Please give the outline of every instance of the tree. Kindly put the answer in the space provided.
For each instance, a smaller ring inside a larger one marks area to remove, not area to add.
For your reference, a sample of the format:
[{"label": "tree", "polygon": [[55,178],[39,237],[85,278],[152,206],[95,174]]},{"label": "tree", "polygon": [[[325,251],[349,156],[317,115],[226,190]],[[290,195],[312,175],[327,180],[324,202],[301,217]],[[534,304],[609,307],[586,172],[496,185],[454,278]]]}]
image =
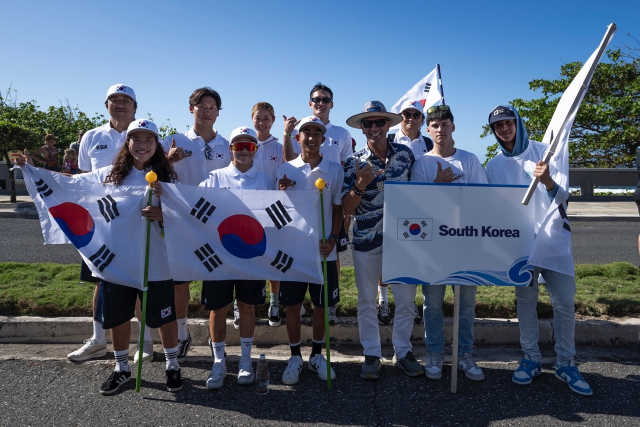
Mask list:
[{"label": "tree", "polygon": [[6,162],[9,171],[10,185],[10,202],[16,203],[16,195],[14,173],[11,169],[12,165],[9,155],[9,151],[27,149],[34,149],[39,145],[40,139],[38,134],[25,127],[6,121],[0,121],[0,153]]},{"label": "tree", "polygon": [[[600,168],[625,167],[635,167],[635,157],[640,141],[640,57],[621,53],[619,49],[607,51],[607,56],[611,62],[598,64],[587,92],[577,114],[569,139],[569,158],[572,167]],[[573,62],[561,66],[559,80],[536,79],[528,83],[532,91],[541,90],[543,97],[531,100],[515,99],[510,104],[518,110],[526,126],[530,139],[541,140],[552,117],[561,96],[582,67],[581,62]],[[487,147],[487,161],[498,153],[498,144]],[[481,137],[485,137],[492,133],[490,127],[485,125]]]}]

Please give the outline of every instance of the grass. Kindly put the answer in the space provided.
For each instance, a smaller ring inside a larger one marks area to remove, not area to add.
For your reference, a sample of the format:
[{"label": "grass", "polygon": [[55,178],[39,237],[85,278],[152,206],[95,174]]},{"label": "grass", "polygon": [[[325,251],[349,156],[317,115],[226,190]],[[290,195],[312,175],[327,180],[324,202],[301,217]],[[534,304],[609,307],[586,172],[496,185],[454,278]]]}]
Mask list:
[{"label": "grass", "polygon": [[[77,316],[91,316],[91,302],[94,284],[78,281],[80,265],[66,265],[50,263],[0,263],[0,315]],[[640,270],[629,263],[616,262],[604,265],[576,265],[576,312],[578,316],[604,316],[619,317],[640,315]],[[516,318],[515,288],[478,287],[476,310],[476,317]],[[340,284],[341,300],[338,306],[338,316],[355,316],[357,312],[357,294],[353,268],[342,268]],[[189,317],[208,317],[208,312],[203,309],[199,302],[201,287],[200,282],[192,282],[190,286],[192,298]],[[548,295],[542,285],[538,305],[538,315],[542,318],[552,318],[552,308]],[[446,316],[451,316],[453,312],[453,293],[448,286],[443,307]],[[266,317],[268,304],[255,307],[258,317]],[[307,299],[304,304],[309,314],[313,310],[311,302]],[[418,285],[416,302],[421,305],[421,287]],[[389,291],[390,307],[394,309],[393,292]]]}]

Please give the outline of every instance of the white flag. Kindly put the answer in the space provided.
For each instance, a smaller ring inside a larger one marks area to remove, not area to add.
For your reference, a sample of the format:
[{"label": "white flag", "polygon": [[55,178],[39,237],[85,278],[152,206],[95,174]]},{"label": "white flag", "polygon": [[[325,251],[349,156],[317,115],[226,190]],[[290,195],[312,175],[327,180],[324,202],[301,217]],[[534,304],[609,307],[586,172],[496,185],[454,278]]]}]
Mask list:
[{"label": "white flag", "polygon": [[170,269],[174,280],[180,281],[199,280],[279,280],[324,283],[320,265],[319,234],[311,224],[318,224],[319,197],[316,191],[299,191],[235,190],[168,184],[163,183],[162,205]]},{"label": "white flag", "polygon": [[[425,115],[428,108],[434,105],[441,103],[442,98],[438,77],[437,67],[417,83],[391,107],[390,112],[395,113],[400,113],[400,109],[403,103],[408,100],[412,100],[419,101],[423,106],[423,111]],[[399,124],[389,129],[390,134],[393,131],[397,132],[401,127]]]},{"label": "white flag", "polygon": [[571,231],[567,216],[568,184],[569,167],[568,144],[569,135],[578,109],[585,95],[596,67],[616,30],[615,24],[611,24],[599,46],[590,57],[565,91],[560,100],[545,134],[542,142],[551,144],[550,149],[556,151],[549,161],[550,168],[556,170],[552,177],[559,187],[558,193],[552,202],[540,227],[528,262],[533,265],[573,276],[574,272],[571,248]]}]

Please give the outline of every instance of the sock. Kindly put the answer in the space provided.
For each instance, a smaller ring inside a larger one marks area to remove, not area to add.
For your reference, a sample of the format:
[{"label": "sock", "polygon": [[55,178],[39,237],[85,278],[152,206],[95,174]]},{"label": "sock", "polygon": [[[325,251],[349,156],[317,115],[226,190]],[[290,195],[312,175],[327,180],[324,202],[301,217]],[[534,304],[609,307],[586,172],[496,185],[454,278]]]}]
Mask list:
[{"label": "sock", "polygon": [[297,342],[299,343],[293,344],[290,343],[291,356],[297,356],[301,357],[301,353],[300,348],[301,342]]},{"label": "sock", "polygon": [[224,341],[220,342],[213,343],[213,348],[214,358],[215,362],[220,362],[225,363],[225,342]]},{"label": "sock", "polygon": [[312,340],[312,351],[310,357],[311,358],[315,356],[317,354],[321,354],[322,352],[322,348],[325,340],[321,341]]},{"label": "sock", "polygon": [[128,349],[114,352],[115,359],[116,363],[115,371],[119,372],[123,372],[130,371],[130,368],[128,360],[129,351]]},{"label": "sock", "polygon": [[105,332],[105,331],[100,323],[101,322],[93,321],[93,333],[92,340],[102,343],[106,341]]},{"label": "sock", "polygon": [[278,307],[278,293],[270,293],[270,306],[274,307],[272,306]]},{"label": "sock", "polygon": [[388,286],[382,287],[383,286],[378,286],[379,298],[379,302],[380,302],[384,301],[387,305],[388,303]]},{"label": "sock", "polygon": [[237,299],[234,299],[234,303],[233,308],[234,312],[235,312],[239,311],[237,301]]},{"label": "sock", "polygon": [[253,337],[249,338],[244,338],[240,337],[241,345],[241,358],[244,359],[250,359],[251,357],[251,353],[253,341]]},{"label": "sock", "polygon": [[181,319],[177,319],[178,331],[178,339],[182,341],[187,340],[189,336],[189,334],[187,328],[187,319],[186,317]]},{"label": "sock", "polygon": [[[144,341],[147,342],[152,342],[151,332],[149,331],[152,329],[147,326],[145,326],[144,337]],[[139,321],[138,324],[140,329],[142,326],[142,322]]]},{"label": "sock", "polygon": [[179,365],[177,361],[178,348],[177,346],[173,348],[163,348],[166,360],[166,370],[178,370],[180,369]]}]

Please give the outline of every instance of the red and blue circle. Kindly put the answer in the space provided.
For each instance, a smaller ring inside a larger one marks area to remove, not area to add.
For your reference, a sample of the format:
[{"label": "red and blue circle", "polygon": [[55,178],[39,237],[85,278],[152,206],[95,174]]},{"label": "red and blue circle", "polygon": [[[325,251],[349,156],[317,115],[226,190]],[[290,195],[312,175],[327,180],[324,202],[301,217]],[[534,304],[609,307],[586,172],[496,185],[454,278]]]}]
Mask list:
[{"label": "red and blue circle", "polygon": [[250,216],[238,214],[229,217],[222,221],[218,227],[218,231],[221,242],[223,246],[231,255],[244,259],[249,259],[261,256],[266,252],[266,234],[261,224],[254,218]]},{"label": "red and blue circle", "polygon": [[87,245],[92,239],[95,229],[95,224],[91,216],[87,210],[81,206],[70,202],[66,202],[48,209],[51,215],[74,246],[79,249]]},{"label": "red and blue circle", "polygon": [[413,236],[417,235],[421,232],[421,228],[418,224],[414,223],[409,226],[409,231]]}]

